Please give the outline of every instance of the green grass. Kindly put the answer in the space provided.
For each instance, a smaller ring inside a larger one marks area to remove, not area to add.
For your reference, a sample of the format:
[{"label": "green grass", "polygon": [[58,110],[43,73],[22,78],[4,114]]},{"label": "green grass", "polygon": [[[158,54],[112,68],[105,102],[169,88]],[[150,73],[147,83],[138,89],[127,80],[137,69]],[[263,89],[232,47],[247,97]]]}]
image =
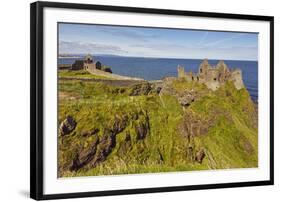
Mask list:
[{"label": "green grass", "polygon": [[58,77],[61,78],[81,78],[98,79],[111,79],[104,76],[97,75],[91,74],[87,71],[85,70],[58,70]]},{"label": "green grass", "polygon": [[[115,87],[100,83],[96,83],[73,81],[59,81],[59,91],[65,93],[69,96],[79,96],[79,99],[60,99],[59,106],[59,124],[70,114],[78,123],[76,128],[69,136],[59,137],[59,159],[60,176],[83,176],[117,174],[177,171],[256,167],[258,162],[258,150],[257,129],[252,118],[254,111],[253,103],[250,99],[248,92],[244,89],[237,91],[232,83],[228,83],[215,92],[209,91],[203,84],[191,83],[184,81],[176,81],[172,84],[174,89],[179,92],[189,89],[195,89],[203,94],[199,100],[193,103],[187,108],[180,106],[176,98],[170,95],[164,95],[160,96],[156,94],[135,96],[129,96],[130,88],[122,87]],[[102,138],[104,130],[112,127],[115,117],[127,116],[131,117],[135,114],[139,115],[139,120],[129,119],[126,129],[116,136],[116,145],[106,160],[94,168],[86,166],[75,172],[71,172],[64,168],[74,158],[76,153],[82,148],[88,148],[95,137],[84,137],[80,134],[84,132],[99,128],[98,136]],[[212,120],[212,125],[205,135],[196,136],[188,140],[179,132],[178,127],[183,121],[183,117],[190,113],[195,114],[196,119]],[[135,126],[143,122],[145,112],[149,115],[150,131],[144,140],[137,140]],[[201,164],[190,159],[187,153],[187,147],[192,144],[196,152],[203,147],[206,152],[206,157]],[[125,141],[126,134],[130,134],[131,140],[129,147]]]},{"label": "green grass", "polygon": [[190,108],[196,113],[215,120],[215,125],[210,130],[207,135],[201,138],[200,142],[212,155],[216,161],[215,168],[231,168],[252,167],[256,167],[258,162],[258,141],[257,126],[255,126],[253,118],[254,110],[254,106],[246,89],[236,90],[232,83],[228,83],[212,95],[205,96],[199,101],[192,104]]},{"label": "green grass", "polygon": [[184,79],[177,79],[179,80],[175,80],[172,84],[173,88],[177,91],[179,92],[193,89],[193,90],[203,93],[207,93],[209,91],[205,85],[194,81],[188,82]]}]

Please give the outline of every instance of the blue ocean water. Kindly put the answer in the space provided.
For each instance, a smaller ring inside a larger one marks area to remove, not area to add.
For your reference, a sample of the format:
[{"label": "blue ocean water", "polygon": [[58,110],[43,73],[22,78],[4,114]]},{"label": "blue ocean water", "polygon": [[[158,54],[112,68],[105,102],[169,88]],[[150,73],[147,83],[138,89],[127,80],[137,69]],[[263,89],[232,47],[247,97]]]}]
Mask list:
[{"label": "blue ocean water", "polygon": [[[181,59],[159,58],[152,58],[130,57],[103,56],[102,56],[96,56],[95,59],[100,61],[101,63],[111,67],[112,71],[117,74],[128,76],[143,78],[147,80],[157,80],[167,76],[177,76],[177,66],[180,65],[185,67],[185,71],[189,71],[198,72],[198,68],[202,60],[200,59]],[[224,61],[230,69],[234,68],[238,68],[242,70],[243,81],[251,96],[256,103],[258,100],[258,61],[248,61],[228,60],[224,60]],[[78,58],[59,58],[58,64],[71,64]],[[209,60],[210,65],[216,65],[218,62],[218,60]]]}]

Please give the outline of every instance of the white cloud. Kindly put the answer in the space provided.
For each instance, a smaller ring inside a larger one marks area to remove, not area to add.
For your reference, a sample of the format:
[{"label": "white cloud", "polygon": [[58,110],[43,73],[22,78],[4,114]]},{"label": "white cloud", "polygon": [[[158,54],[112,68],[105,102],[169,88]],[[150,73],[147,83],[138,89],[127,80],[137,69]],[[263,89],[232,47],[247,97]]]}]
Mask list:
[{"label": "white cloud", "polygon": [[204,42],[207,37],[209,32],[205,32],[204,34],[198,43],[198,45],[200,45]]},{"label": "white cloud", "polygon": [[82,53],[109,54],[118,54],[127,53],[127,51],[123,50],[121,47],[113,45],[102,44],[94,43],[75,42],[62,41],[60,41],[59,44],[59,52],[60,54],[65,53]]},{"label": "white cloud", "polygon": [[227,38],[223,38],[216,41],[215,41],[205,44],[205,46],[215,46],[226,42],[231,41],[234,39],[240,38],[240,37],[244,35],[245,34],[237,34],[239,35],[235,35]]}]

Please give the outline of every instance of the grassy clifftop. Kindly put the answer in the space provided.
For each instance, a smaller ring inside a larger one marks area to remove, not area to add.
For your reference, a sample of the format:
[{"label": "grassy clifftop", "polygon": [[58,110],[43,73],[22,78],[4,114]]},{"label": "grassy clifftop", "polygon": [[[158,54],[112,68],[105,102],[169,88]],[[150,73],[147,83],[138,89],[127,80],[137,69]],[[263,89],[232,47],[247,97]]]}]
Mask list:
[{"label": "grassy clifftop", "polygon": [[[138,84],[133,86],[121,87],[98,82],[94,83],[71,80],[59,80],[59,154],[58,158],[59,164],[59,173],[60,177],[75,176],[118,174],[193,170],[239,168],[257,167],[258,161],[258,153],[257,114],[254,106],[246,89],[237,90],[231,82],[227,83],[215,92],[209,90],[202,84],[175,79],[164,83],[161,91],[147,83]],[[185,97],[189,99],[188,104],[181,101]]]}]

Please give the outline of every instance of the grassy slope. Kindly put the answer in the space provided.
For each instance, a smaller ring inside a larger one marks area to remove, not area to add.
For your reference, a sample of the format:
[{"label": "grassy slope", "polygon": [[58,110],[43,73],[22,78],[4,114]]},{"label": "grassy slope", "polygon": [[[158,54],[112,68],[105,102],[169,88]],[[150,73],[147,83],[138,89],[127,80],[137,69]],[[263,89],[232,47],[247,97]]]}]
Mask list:
[{"label": "grassy slope", "polygon": [[199,144],[205,147],[211,157],[215,161],[211,162],[210,158],[205,162],[209,163],[209,167],[216,168],[228,168],[251,167],[256,167],[258,160],[258,146],[257,127],[253,126],[253,122],[254,106],[246,89],[236,90],[233,84],[229,83],[218,91],[201,99],[200,101],[194,103],[191,108],[194,112],[203,116],[212,118],[216,120],[214,126],[209,130],[208,134],[201,138]]},{"label": "grassy slope", "polygon": [[[181,91],[192,88],[204,92],[204,96],[199,100],[193,103],[186,109],[179,105],[177,99],[169,95],[162,95],[161,98],[155,94],[144,96],[129,96],[130,89],[108,86],[104,84],[73,81],[60,81],[58,90],[78,99],[69,99],[65,97],[59,101],[59,124],[68,115],[72,115],[78,124],[74,131],[66,137],[59,137],[59,163],[60,167],[74,158],[77,148],[86,147],[92,142],[94,137],[81,137],[82,132],[97,128],[101,129],[97,136],[102,136],[104,130],[112,126],[115,116],[122,116],[126,114],[143,113],[147,112],[150,119],[150,132],[144,140],[136,140],[135,126],[142,120],[131,120],[126,129],[117,135],[116,146],[104,162],[93,168],[84,167],[77,172],[72,172],[61,169],[60,176],[75,176],[154,172],[195,170],[204,169],[215,169],[245,167],[256,167],[258,162],[257,155],[257,128],[253,125],[251,116],[254,109],[248,93],[245,89],[237,91],[232,84],[227,84],[218,91],[210,93],[203,85],[178,81],[174,82],[174,90]],[[213,124],[207,135],[197,136],[192,139],[192,143],[196,149],[205,148],[206,156],[201,164],[188,159],[187,148],[190,143],[179,133],[178,126],[182,121],[185,113],[195,113],[198,117],[213,119]],[[131,135],[131,142],[129,146],[124,146],[127,132]]]},{"label": "grassy slope", "polygon": [[97,79],[110,79],[108,78],[103,76],[91,74],[88,71],[84,70],[74,70],[76,71],[70,70],[59,70],[58,73],[58,77],[61,78],[80,78]]}]

